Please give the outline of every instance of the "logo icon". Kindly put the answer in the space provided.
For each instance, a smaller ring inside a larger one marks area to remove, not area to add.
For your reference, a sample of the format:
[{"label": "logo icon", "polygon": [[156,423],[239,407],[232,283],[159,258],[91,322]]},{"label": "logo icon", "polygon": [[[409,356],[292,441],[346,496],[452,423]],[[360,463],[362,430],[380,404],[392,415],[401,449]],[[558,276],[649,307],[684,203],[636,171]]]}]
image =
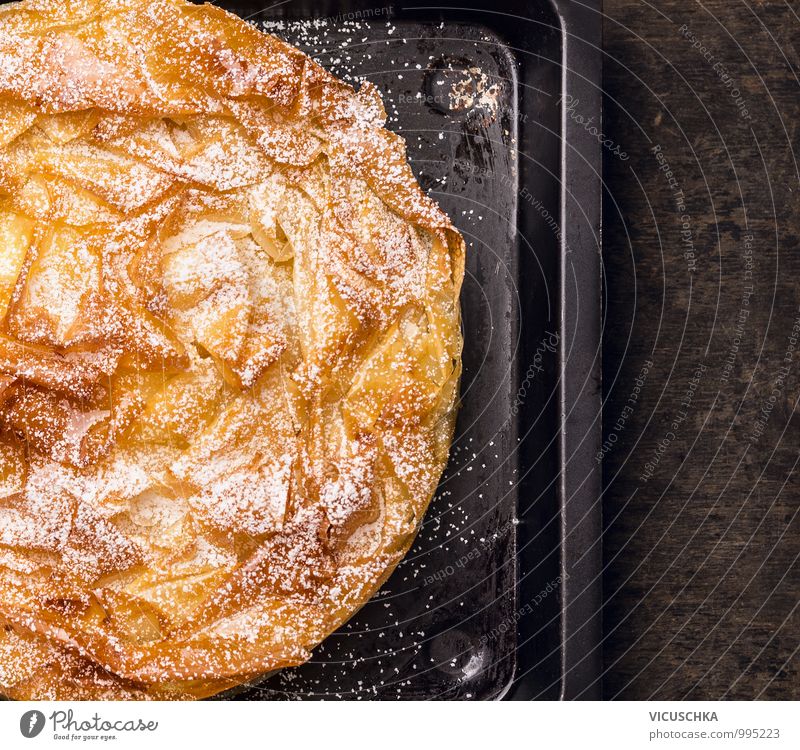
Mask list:
[{"label": "logo icon", "polygon": [[23,736],[27,738],[34,738],[41,732],[45,724],[45,717],[43,713],[37,710],[31,710],[24,713],[20,720],[20,730]]}]

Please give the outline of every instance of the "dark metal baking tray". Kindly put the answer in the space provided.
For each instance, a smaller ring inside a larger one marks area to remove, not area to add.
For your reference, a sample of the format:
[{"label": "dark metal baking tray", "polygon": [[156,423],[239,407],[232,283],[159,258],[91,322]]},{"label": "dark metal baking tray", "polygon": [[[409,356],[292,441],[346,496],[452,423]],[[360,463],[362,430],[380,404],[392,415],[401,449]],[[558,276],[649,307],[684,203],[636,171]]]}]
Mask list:
[{"label": "dark metal baking tray", "polygon": [[600,145],[565,103],[578,101],[582,117],[600,119],[599,0],[474,3],[289,2],[263,3],[225,1],[217,3],[298,46],[342,78],[371,80],[383,93],[392,129],[406,137],[411,165],[422,186],[441,204],[468,241],[468,263],[462,298],[465,344],[460,416],[450,462],[412,551],[375,598],[317,649],[308,665],[279,673],[234,694],[236,699],[402,699],[597,698],[600,692],[600,490],[596,455],[600,431],[599,343],[600,339]]}]

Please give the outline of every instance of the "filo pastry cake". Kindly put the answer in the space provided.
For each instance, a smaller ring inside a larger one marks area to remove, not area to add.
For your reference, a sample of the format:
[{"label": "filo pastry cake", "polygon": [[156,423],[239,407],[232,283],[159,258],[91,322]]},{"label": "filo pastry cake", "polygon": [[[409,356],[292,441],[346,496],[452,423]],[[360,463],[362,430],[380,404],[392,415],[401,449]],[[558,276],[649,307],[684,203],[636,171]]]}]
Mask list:
[{"label": "filo pastry cake", "polygon": [[354,92],[302,53],[216,7],[171,0],[29,0],[0,9],[0,693],[15,699],[182,699],[206,697],[310,658],[310,651],[368,600],[408,550],[445,465],[453,432],[462,347],[458,298],[463,275],[464,242],[443,213],[419,188],[406,161],[403,140],[387,131],[381,98],[368,82]]}]

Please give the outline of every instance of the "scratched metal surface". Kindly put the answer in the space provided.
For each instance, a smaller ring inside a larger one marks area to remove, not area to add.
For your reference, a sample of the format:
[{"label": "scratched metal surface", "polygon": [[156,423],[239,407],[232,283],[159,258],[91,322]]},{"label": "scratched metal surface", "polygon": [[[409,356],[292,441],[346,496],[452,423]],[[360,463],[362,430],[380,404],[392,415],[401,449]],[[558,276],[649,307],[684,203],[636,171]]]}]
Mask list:
[{"label": "scratched metal surface", "polygon": [[[339,7],[337,17],[310,22],[276,21],[243,6],[220,3],[304,50],[343,79],[372,81],[383,93],[391,129],[405,136],[412,167],[422,186],[444,207],[469,244],[462,301],[465,344],[462,402],[451,460],[412,550],[377,596],[338,632],[330,636],[303,667],[285,670],[230,696],[238,699],[337,698],[347,699],[402,698],[492,699],[506,692],[518,672],[517,631],[523,632],[526,682],[532,694],[551,698],[557,694],[559,633],[557,593],[528,615],[520,628],[516,615],[520,576],[525,590],[539,591],[558,575],[558,519],[552,439],[555,433],[555,365],[550,351],[541,345],[557,319],[555,285],[557,260],[552,233],[532,206],[531,194],[557,212],[557,153],[544,125],[552,120],[558,76],[550,59],[530,60],[522,74],[537,85],[525,87],[524,115],[517,94],[520,63],[494,30],[476,24],[380,17],[352,19]],[[520,390],[525,372],[537,351],[544,368]],[[519,170],[520,122],[529,134],[521,175]],[[520,465],[536,464],[521,482]],[[523,531],[522,556],[517,556],[517,536]]]}]

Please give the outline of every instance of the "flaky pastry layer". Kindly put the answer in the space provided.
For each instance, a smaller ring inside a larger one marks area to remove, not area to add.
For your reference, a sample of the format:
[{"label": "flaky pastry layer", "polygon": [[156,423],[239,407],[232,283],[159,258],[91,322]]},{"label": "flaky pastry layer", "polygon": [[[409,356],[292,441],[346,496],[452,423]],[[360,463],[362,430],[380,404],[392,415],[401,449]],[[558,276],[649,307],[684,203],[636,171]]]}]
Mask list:
[{"label": "flaky pastry layer", "polygon": [[307,659],[312,649],[367,601],[407,551],[442,473],[452,437],[460,368],[459,291],[463,276],[463,241],[444,214],[420,190],[406,161],[403,140],[386,130],[381,98],[369,83],[354,92],[302,53],[216,7],[171,0],[30,0],[0,7],[0,630],[0,692],[17,699],[200,698]]}]

